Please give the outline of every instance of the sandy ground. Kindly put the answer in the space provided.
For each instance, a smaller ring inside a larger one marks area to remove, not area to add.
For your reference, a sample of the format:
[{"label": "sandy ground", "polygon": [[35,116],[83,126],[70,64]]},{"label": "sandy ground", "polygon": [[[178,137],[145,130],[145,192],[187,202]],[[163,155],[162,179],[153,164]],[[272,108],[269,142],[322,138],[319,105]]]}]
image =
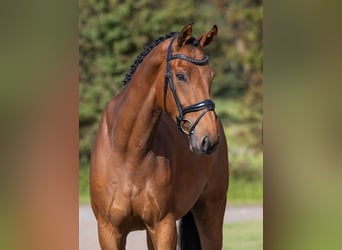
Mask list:
[{"label": "sandy ground", "polygon": [[[79,250],[100,250],[100,249],[97,237],[97,232],[96,221],[91,209],[90,206],[83,205],[79,207]],[[225,223],[230,223],[243,221],[258,220],[263,220],[263,206],[246,206],[240,207],[228,206],[226,210],[225,217]],[[126,250],[147,250],[146,244],[146,240],[145,231],[137,231],[131,232],[128,236]]]}]

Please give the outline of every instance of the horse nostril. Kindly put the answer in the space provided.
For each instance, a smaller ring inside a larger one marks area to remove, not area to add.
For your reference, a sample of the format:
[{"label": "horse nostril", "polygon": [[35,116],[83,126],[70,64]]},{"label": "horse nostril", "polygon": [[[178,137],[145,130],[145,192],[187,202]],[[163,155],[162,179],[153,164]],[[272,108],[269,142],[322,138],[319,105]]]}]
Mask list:
[{"label": "horse nostril", "polygon": [[208,136],[205,136],[202,141],[201,144],[201,150],[206,153],[207,153],[209,148],[210,148],[210,144]]}]

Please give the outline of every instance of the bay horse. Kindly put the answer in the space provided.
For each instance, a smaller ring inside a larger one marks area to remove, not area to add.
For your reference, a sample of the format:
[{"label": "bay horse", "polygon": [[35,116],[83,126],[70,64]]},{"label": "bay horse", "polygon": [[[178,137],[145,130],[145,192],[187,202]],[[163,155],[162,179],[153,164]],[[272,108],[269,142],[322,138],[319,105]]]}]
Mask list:
[{"label": "bay horse", "polygon": [[227,145],[222,125],[215,112],[215,104],[210,98],[210,85],[215,74],[208,62],[208,56],[204,54],[204,50],[217,36],[218,29],[216,25],[198,39],[192,38],[192,24],[188,24],[178,33],[172,32],[156,40],[139,55],[125,79],[122,91],[109,102],[103,113],[96,137],[91,159],[90,182],[91,205],[97,221],[100,246],[104,250],[125,249],[127,233],[136,230],[146,230],[148,250],[175,250],[177,246],[177,230],[176,221],[180,219],[180,248],[188,250],[194,249],[213,250],[222,249],[222,230],[228,184],[228,164]]}]

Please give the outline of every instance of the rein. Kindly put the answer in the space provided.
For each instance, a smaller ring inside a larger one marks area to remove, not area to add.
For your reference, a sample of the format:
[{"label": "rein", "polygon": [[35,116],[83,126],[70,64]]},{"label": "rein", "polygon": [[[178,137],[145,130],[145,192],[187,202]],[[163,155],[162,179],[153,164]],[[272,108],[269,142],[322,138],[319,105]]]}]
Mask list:
[{"label": "rein", "polygon": [[[172,55],[172,45],[177,36],[175,36],[171,41],[168,47],[166,63],[166,72],[164,80],[164,109],[166,113],[166,102],[168,86],[169,86],[174,98],[179,114],[176,118],[178,127],[182,133],[189,135],[193,134],[195,128],[199,122],[202,117],[209,111],[215,112],[215,104],[212,100],[208,99],[202,101],[185,107],[183,107],[179,100],[174,84],[170,65],[170,61],[176,59],[184,60],[196,65],[201,66],[207,65],[209,57],[206,55],[203,59],[199,60],[180,54],[176,54]],[[183,117],[187,114],[187,113],[201,111],[199,110],[204,110],[194,122],[191,121]],[[191,127],[188,133],[183,127],[184,123],[189,123]]]}]

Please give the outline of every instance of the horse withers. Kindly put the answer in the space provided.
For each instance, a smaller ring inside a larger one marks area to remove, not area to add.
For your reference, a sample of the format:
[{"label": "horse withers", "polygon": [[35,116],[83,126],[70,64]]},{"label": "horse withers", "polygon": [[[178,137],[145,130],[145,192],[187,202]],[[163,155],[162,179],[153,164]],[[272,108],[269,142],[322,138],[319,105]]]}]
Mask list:
[{"label": "horse withers", "polygon": [[102,250],[125,249],[127,233],[136,230],[146,230],[148,250],[175,250],[177,246],[177,234],[176,221],[180,219],[180,248],[186,250],[196,249],[211,250],[222,249],[222,230],[228,184],[228,165],[227,146],[222,125],[215,112],[215,104],[210,98],[210,85],[214,77],[214,73],[203,50],[216,38],[218,30],[216,25],[198,39],[192,38],[192,24],[188,24],[178,33],[170,33],[157,39],[139,55],[126,76],[122,91],[109,102],[103,113],[92,153],[90,179],[91,205],[97,221],[100,246]]}]

